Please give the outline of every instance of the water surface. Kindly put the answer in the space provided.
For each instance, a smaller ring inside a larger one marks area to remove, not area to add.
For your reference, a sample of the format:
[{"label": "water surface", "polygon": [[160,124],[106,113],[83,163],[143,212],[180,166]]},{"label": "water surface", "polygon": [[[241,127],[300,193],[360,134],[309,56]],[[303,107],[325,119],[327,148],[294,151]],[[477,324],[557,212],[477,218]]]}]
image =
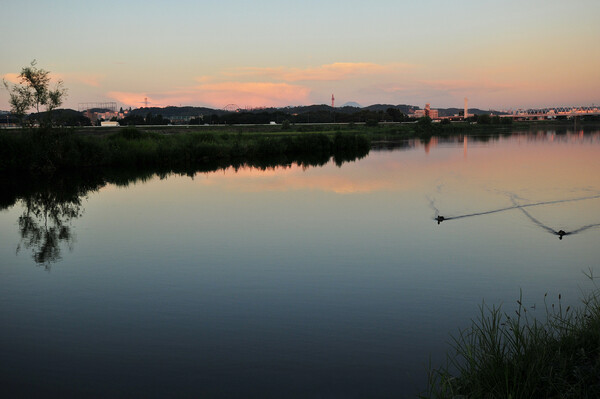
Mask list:
[{"label": "water surface", "polygon": [[[580,271],[598,267],[600,230],[600,131],[542,131],[489,138],[451,138],[378,145],[366,158],[338,166],[333,161],[321,167],[283,166],[269,169],[243,168],[193,174],[114,178],[59,176],[44,184],[6,177],[0,224],[0,390],[11,394],[56,396],[145,397],[411,397],[424,388],[429,359],[436,365],[444,359],[448,334],[468,325],[482,301],[512,307],[521,289],[527,306],[540,305],[546,292],[553,299],[561,292],[564,303],[574,303],[590,285]],[[438,224],[434,219],[438,214],[448,219]],[[571,233],[559,239],[558,230]]]}]

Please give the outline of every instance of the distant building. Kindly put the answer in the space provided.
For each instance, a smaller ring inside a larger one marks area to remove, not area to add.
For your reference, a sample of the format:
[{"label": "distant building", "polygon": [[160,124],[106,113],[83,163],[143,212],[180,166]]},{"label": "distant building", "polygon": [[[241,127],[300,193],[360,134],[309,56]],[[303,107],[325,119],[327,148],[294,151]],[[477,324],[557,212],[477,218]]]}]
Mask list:
[{"label": "distant building", "polygon": [[432,119],[438,119],[439,115],[438,110],[430,108],[430,104],[428,103],[425,105],[425,109],[421,110],[415,110],[414,114],[408,116],[410,116],[416,118],[420,118],[426,116]]},{"label": "distant building", "polygon": [[119,122],[115,121],[102,121],[100,122],[102,127],[114,127],[119,126]]},{"label": "distant building", "polygon": [[106,110],[87,110],[83,112],[83,115],[87,117],[94,123],[99,120],[101,121],[103,120],[107,121],[113,118],[122,119],[128,114],[127,110],[122,113],[114,111]]}]

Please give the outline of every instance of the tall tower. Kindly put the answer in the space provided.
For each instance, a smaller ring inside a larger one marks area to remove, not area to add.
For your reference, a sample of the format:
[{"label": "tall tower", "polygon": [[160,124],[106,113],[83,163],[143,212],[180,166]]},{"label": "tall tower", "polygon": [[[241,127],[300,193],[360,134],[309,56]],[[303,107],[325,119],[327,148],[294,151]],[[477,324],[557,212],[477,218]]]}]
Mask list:
[{"label": "tall tower", "polygon": [[334,108],[334,100],[335,102],[334,94],[332,94],[331,101],[331,107]]},{"label": "tall tower", "polygon": [[468,98],[465,97],[464,100],[464,119],[467,119],[468,115]]}]

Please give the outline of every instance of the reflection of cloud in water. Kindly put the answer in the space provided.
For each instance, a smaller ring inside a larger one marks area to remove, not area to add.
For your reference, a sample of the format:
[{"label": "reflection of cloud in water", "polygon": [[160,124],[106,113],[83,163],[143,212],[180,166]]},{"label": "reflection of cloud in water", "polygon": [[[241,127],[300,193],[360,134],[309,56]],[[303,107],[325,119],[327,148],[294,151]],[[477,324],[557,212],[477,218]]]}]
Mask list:
[{"label": "reflection of cloud in water", "polygon": [[[356,173],[348,173],[340,172],[338,168],[330,169],[334,165],[330,164],[320,168],[311,168],[307,169],[297,165],[275,168],[264,170],[248,167],[236,169],[230,168],[223,171],[217,176],[212,173],[207,173],[204,179],[197,179],[202,184],[208,186],[221,186],[235,191],[256,192],[267,190],[285,191],[290,190],[317,190],[339,194],[364,193],[390,189],[394,189],[398,182],[389,179],[387,175],[375,176],[364,169],[364,165],[361,169],[356,169]],[[351,164],[346,167],[351,169]]]}]

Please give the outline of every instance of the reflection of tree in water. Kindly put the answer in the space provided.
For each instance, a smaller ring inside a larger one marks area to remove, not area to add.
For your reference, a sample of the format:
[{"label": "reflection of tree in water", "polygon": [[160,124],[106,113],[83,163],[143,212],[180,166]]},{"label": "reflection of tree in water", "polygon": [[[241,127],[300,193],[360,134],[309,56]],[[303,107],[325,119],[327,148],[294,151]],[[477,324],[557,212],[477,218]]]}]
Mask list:
[{"label": "reflection of tree in water", "polygon": [[[42,175],[18,174],[14,175],[0,174],[0,211],[20,202],[23,206],[24,210],[18,220],[18,224],[21,240],[17,248],[17,254],[24,248],[29,249],[36,264],[43,264],[47,270],[51,264],[60,260],[62,248],[65,246],[72,250],[74,244],[73,221],[83,215],[84,209],[81,201],[91,192],[96,191],[109,183],[124,187],[133,182],[146,180],[154,176],[164,178],[170,174],[186,175],[192,177],[197,173],[210,173],[232,167],[236,169],[246,167],[262,169],[280,167],[288,167],[294,163],[305,168],[322,166],[331,161],[332,157],[329,151],[313,153],[299,150],[288,156],[266,156],[256,157],[251,160],[242,158],[233,160],[229,159],[213,163],[207,163],[195,168],[167,169],[156,168],[152,169],[85,169],[79,172],[61,173]],[[369,148],[360,145],[365,143],[338,139],[334,153],[334,160],[338,166],[365,156]]]},{"label": "reflection of tree in water", "polygon": [[71,251],[74,239],[71,222],[82,215],[83,209],[81,202],[82,197],[74,193],[65,196],[59,191],[42,191],[22,199],[25,210],[18,220],[18,224],[21,237],[21,242],[17,248],[17,254],[20,250],[22,245],[26,248],[31,250],[34,261],[39,264],[44,264],[47,269],[50,264],[61,259],[61,244],[66,244]]},{"label": "reflection of tree in water", "polygon": [[1,176],[0,183],[6,189],[0,195],[0,210],[19,202],[24,208],[22,215],[18,219],[18,226],[21,239],[16,251],[18,253],[24,248],[31,251],[33,260],[47,269],[54,263],[61,259],[61,251],[65,246],[72,250],[74,242],[72,222],[83,214],[84,209],[82,202],[89,192],[97,190],[106,184],[106,179],[98,172],[93,172],[44,175],[23,175]]}]

